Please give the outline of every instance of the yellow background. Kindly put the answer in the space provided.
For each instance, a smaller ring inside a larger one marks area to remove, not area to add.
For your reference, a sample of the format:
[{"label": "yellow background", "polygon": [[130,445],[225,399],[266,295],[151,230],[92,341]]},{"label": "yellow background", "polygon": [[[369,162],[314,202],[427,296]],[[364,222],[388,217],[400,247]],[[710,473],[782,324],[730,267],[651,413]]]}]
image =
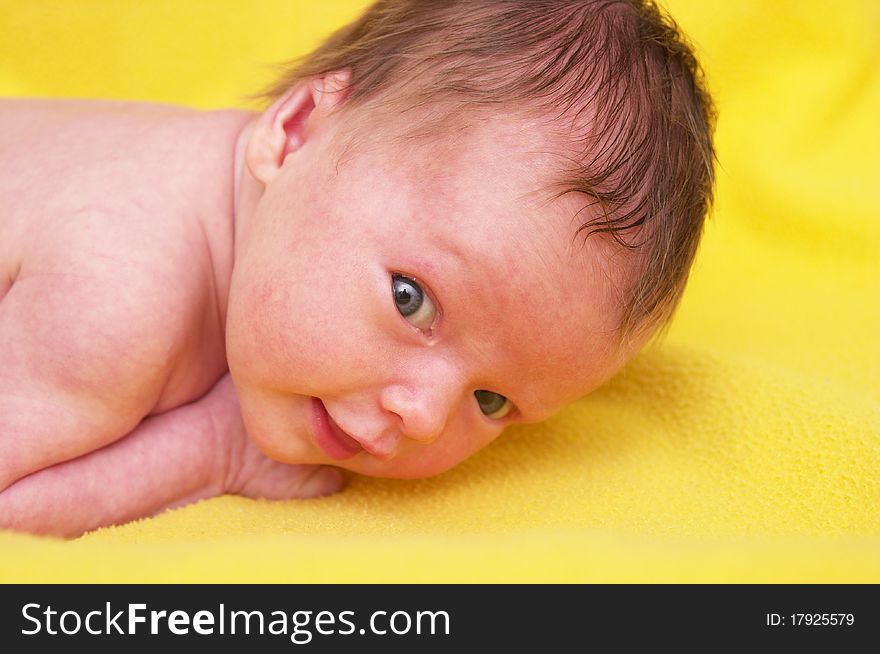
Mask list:
[{"label": "yellow background", "polygon": [[[359,478],[341,495],[318,500],[269,503],[226,496],[122,527],[101,530],[72,543],[0,533],[0,581],[563,581],[880,582],[880,205],[877,188],[880,177],[880,4],[867,0],[847,3],[677,0],[665,3],[696,44],[718,106],[718,197],[683,304],[665,341],[642,354],[608,385],[539,426],[513,429],[478,456],[438,478],[408,482]],[[272,77],[268,64],[305,52],[333,28],[356,16],[364,1],[22,1],[0,0],[0,95],[104,97],[179,103],[204,108],[238,105]]]}]

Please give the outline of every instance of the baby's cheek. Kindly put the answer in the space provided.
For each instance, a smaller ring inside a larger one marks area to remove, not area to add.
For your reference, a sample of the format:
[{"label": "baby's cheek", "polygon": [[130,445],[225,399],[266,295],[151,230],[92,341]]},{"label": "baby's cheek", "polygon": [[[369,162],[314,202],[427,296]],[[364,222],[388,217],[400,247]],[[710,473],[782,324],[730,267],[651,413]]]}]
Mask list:
[{"label": "baby's cheek", "polygon": [[[325,287],[318,293],[310,292],[308,282],[292,283],[267,279],[255,285],[242,305],[236,330],[229,336],[235,338],[237,347],[230,348],[230,367],[234,360],[239,367],[247,370],[250,378],[257,383],[298,394],[322,395],[334,390],[326,386],[332,381],[331,388],[341,382],[355,363],[357,348],[355,325],[322,306],[327,300]],[[342,329],[345,324],[351,325],[349,330]]]},{"label": "baby's cheek", "polygon": [[281,317],[280,299],[277,285],[270,280],[264,279],[240,286],[230,298],[227,326],[227,356],[229,365],[237,381],[248,380],[259,383],[272,380],[282,368],[285,354],[289,349],[287,331]]}]

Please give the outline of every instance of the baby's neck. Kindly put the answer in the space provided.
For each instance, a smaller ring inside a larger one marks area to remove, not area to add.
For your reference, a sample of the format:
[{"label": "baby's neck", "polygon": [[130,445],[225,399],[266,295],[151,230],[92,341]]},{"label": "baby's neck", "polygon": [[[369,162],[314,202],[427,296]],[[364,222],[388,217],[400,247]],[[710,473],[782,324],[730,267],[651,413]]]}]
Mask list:
[{"label": "baby's neck", "polygon": [[250,214],[263,189],[251,176],[245,165],[245,150],[256,114],[248,112],[231,110],[228,114],[229,122],[224,122],[221,129],[214,134],[218,140],[227,143],[222,161],[218,161],[217,190],[202,189],[207,204],[199,210],[199,220],[210,253],[214,286],[217,318],[221,334],[225,334],[228,299],[235,255],[235,246],[246,216]]},{"label": "baby's neck", "polygon": [[235,251],[234,246],[242,241],[242,234],[262,195],[264,187],[250,172],[245,162],[246,149],[258,116],[254,115],[240,130],[237,137],[234,155],[234,191],[233,204],[234,208],[233,223],[233,255]]}]

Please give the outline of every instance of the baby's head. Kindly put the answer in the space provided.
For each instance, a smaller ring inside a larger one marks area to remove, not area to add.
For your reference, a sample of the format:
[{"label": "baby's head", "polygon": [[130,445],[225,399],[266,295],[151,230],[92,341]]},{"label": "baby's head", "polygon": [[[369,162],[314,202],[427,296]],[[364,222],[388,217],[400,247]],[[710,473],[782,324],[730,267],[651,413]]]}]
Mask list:
[{"label": "baby's head", "polygon": [[[329,463],[370,475],[414,478],[447,470],[493,440],[507,424],[540,421],[602,384],[668,323],[683,291],[711,200],[713,183],[712,108],[696,60],[672,23],[653,6],[619,0],[461,0],[457,1],[389,0],[380,2],[288,70],[268,94],[273,103],[249,128],[238,201],[235,260],[227,322],[227,353],[249,435],[270,456],[293,463]],[[354,439],[322,439],[320,422],[325,416]]]}]

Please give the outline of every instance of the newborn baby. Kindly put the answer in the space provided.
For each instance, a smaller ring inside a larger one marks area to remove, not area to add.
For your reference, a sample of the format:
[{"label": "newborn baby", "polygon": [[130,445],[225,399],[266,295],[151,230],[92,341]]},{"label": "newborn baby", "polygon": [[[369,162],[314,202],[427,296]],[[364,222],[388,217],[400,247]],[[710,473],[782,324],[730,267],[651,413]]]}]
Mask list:
[{"label": "newborn baby", "polygon": [[0,413],[0,527],[67,536],[225,493],[267,498],[302,498],[334,493],[345,483],[339,469],[380,477],[413,478],[441,473],[493,441],[508,424],[540,421],[605,382],[668,322],[683,291],[713,192],[712,108],[696,60],[674,25],[651,4],[589,0],[565,2],[383,0],[287,71],[266,94],[271,106],[259,114],[116,102],[7,100],[0,102]]}]

